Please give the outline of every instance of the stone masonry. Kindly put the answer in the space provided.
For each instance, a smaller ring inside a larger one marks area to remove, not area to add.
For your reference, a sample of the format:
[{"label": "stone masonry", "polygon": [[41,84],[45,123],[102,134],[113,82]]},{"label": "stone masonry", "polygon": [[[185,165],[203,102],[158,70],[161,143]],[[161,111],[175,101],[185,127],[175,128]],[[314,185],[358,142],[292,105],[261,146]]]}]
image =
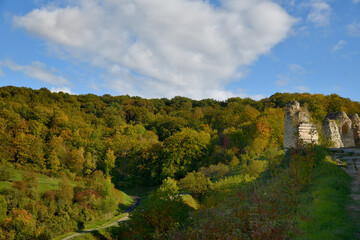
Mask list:
[{"label": "stone masonry", "polygon": [[326,117],[323,123],[323,131],[324,135],[328,140],[332,141],[333,147],[337,148],[344,147],[360,147],[360,122],[359,117],[356,113],[349,118],[345,112],[337,112],[335,113],[329,113]]},{"label": "stone masonry", "polygon": [[[319,140],[318,132],[315,126],[310,121],[310,117],[308,112],[303,110],[298,102],[292,101],[287,104],[284,119],[284,148],[287,149],[291,148],[303,143],[313,143],[317,144]],[[349,117],[345,112],[328,113],[323,122],[322,131],[326,138],[331,141],[332,145],[331,147],[337,148],[348,147],[360,147],[360,119],[357,113]]]},{"label": "stone masonry", "polygon": [[286,106],[286,110],[284,118],[284,148],[287,149],[294,147],[298,144],[305,143],[313,143],[317,144],[319,139],[318,132],[316,128],[310,121],[310,117],[308,113],[301,108],[299,103],[295,101],[291,101]]},{"label": "stone masonry", "polygon": [[351,115],[350,118],[352,122],[353,125],[352,125],[354,137],[355,145],[356,147],[360,147],[360,120],[358,114],[353,114],[355,115]]}]

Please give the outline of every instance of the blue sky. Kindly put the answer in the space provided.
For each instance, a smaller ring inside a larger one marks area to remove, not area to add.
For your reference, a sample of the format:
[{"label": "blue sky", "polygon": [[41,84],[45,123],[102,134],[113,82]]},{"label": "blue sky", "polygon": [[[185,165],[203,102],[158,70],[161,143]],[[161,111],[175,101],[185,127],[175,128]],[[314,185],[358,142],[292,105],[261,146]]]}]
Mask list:
[{"label": "blue sky", "polygon": [[173,97],[179,95],[197,99],[207,98],[222,99],[237,96],[257,99],[268,97],[276,92],[304,92],[330,94],[334,93],[360,102],[360,0],[209,0],[150,0],[75,0],[71,1],[25,0],[0,0],[0,86],[14,85],[35,88],[45,87],[53,91],[61,91],[77,94],[87,93],[121,95],[127,94],[151,98]]}]

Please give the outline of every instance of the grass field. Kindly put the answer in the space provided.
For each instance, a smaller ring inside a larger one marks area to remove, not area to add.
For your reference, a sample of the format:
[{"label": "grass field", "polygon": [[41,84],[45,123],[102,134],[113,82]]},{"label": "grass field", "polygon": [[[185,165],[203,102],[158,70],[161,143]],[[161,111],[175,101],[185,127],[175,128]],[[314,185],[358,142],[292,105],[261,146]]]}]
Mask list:
[{"label": "grass field", "polygon": [[[37,173],[36,175],[38,179],[38,185],[40,192],[44,192],[48,190],[55,190],[59,188],[59,183],[60,179],[47,176]],[[10,179],[7,180],[9,181],[0,181],[0,190],[6,188],[11,188],[13,182],[17,181],[22,180],[22,176],[27,172],[25,170],[9,169],[8,169],[10,173]]]},{"label": "grass field", "polygon": [[321,162],[319,166],[317,166],[313,173],[313,178],[310,183],[307,190],[302,193],[300,206],[299,208],[305,217],[299,221],[301,230],[303,234],[299,239],[310,239],[317,240],[326,239],[330,240],[343,239],[356,239],[355,234],[360,230],[350,217],[346,207],[353,202],[350,196],[350,187],[351,177],[348,175],[339,167],[335,163],[331,161],[329,155],[326,160]]}]

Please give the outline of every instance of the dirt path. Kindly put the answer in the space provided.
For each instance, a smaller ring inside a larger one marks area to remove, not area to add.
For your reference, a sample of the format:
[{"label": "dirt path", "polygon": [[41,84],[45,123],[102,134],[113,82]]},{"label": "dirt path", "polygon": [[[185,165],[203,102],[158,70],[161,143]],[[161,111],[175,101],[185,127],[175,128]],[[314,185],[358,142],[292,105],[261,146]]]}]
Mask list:
[{"label": "dirt path", "polygon": [[[66,240],[71,239],[75,237],[80,236],[80,235],[92,232],[107,228],[111,227],[117,224],[122,221],[124,221],[128,219],[128,213],[127,216],[124,217],[116,221],[105,226],[91,229],[84,230],[80,232],[74,234],[70,236],[64,238],[61,240]],[[127,213],[132,212],[139,203],[139,198],[136,196],[130,196],[133,198],[133,202],[132,205],[127,208],[124,213]]]},{"label": "dirt path", "polygon": [[[333,153],[333,160],[340,160],[346,161],[347,166],[342,168],[348,175],[352,177],[351,190],[351,196],[354,201],[349,205],[347,207],[349,214],[356,223],[360,226],[360,149],[352,149],[339,149],[337,152]],[[360,239],[360,233],[357,233],[357,239]]]}]

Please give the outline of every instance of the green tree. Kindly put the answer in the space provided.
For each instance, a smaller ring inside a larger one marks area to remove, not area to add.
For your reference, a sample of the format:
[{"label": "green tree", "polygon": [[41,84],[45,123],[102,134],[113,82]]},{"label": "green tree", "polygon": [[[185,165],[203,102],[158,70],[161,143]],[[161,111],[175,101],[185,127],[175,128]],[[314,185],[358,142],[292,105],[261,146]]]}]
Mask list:
[{"label": "green tree", "polygon": [[69,169],[76,173],[81,173],[83,169],[85,161],[84,152],[84,148],[82,147],[78,149],[74,149],[68,152],[66,158],[66,163]]},{"label": "green tree", "polygon": [[158,189],[157,191],[157,195],[161,198],[166,199],[164,200],[168,199],[168,200],[179,196],[179,188],[177,185],[176,181],[173,179],[168,177],[168,178],[165,179],[162,184]]},{"label": "green tree", "polygon": [[121,239],[167,239],[165,234],[169,231],[178,229],[180,225],[186,221],[189,217],[190,209],[182,200],[180,197],[164,198],[162,194],[160,197],[158,192],[149,196],[149,198],[132,212],[130,214],[128,222],[120,224],[122,231]]},{"label": "green tree", "polygon": [[109,176],[110,172],[115,166],[115,162],[116,158],[114,154],[114,151],[110,149],[109,148],[106,152],[105,157],[103,163],[103,169],[106,176]]},{"label": "green tree", "polygon": [[47,168],[52,170],[57,171],[60,169],[61,165],[61,163],[58,157],[58,154],[57,154],[55,149],[53,149],[48,155],[47,159],[46,160],[47,164]]},{"label": "green tree", "polygon": [[91,174],[96,168],[96,160],[91,153],[92,152],[87,152],[85,155],[84,172],[87,175]]},{"label": "green tree", "polygon": [[210,180],[207,178],[205,176],[202,172],[189,172],[184,178],[180,180],[180,186],[183,188],[187,189],[196,197],[200,197],[204,196],[211,184]]},{"label": "green tree", "polygon": [[184,176],[188,172],[195,169],[201,160],[206,157],[208,148],[210,143],[210,134],[203,131],[198,132],[189,128],[183,128],[181,132],[176,133],[164,141],[164,145],[163,154],[165,158],[162,167],[162,174],[163,178],[170,177],[175,177]]},{"label": "green tree", "polygon": [[63,175],[59,184],[60,185],[59,188],[57,195],[58,199],[58,203],[61,205],[71,205],[72,202],[74,197],[74,190],[70,181],[65,175]]}]

